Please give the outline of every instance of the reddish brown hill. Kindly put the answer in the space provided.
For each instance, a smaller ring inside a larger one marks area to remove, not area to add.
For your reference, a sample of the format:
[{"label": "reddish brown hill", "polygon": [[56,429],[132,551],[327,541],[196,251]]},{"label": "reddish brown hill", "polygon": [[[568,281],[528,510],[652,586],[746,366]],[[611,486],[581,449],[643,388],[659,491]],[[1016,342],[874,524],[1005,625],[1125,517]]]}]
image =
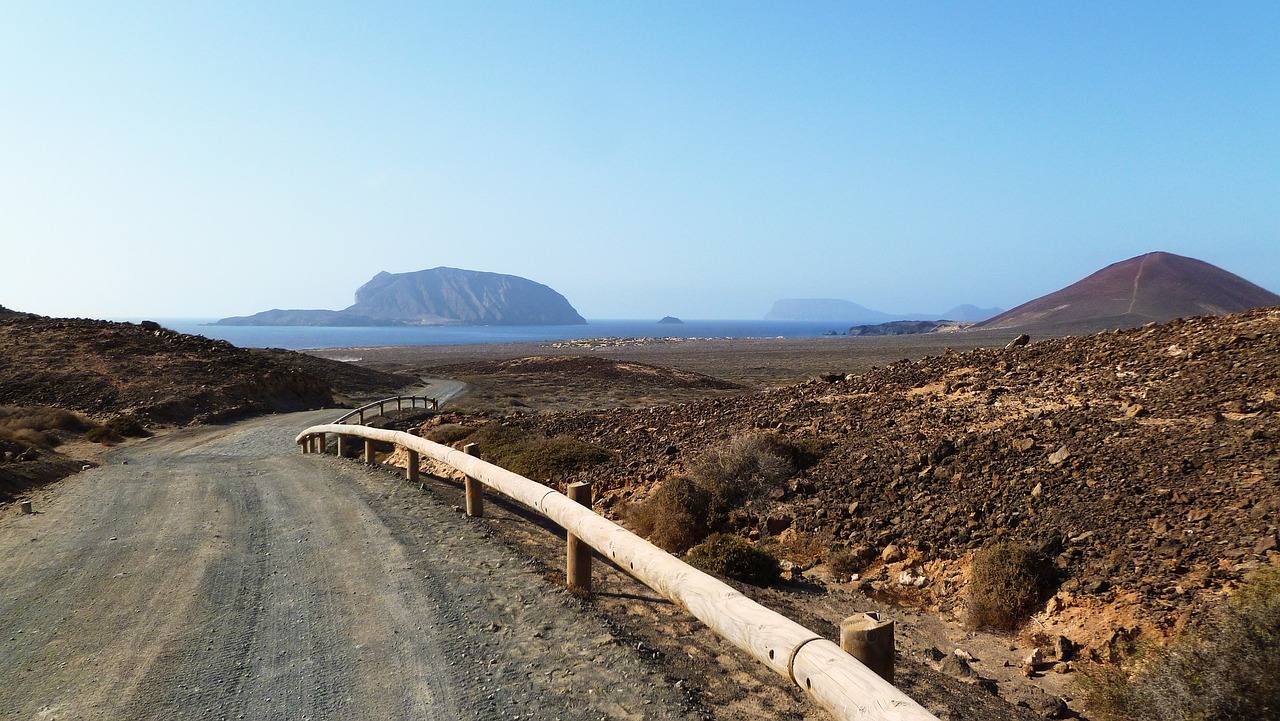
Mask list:
[{"label": "reddish brown hill", "polygon": [[1153,252],[1111,265],[1067,287],[1024,304],[977,325],[982,328],[1064,327],[1076,332],[1140,326],[1149,322],[1165,322],[1175,318],[1227,314],[1263,307],[1280,305],[1280,296],[1213,265],[1194,259],[1163,252]]}]

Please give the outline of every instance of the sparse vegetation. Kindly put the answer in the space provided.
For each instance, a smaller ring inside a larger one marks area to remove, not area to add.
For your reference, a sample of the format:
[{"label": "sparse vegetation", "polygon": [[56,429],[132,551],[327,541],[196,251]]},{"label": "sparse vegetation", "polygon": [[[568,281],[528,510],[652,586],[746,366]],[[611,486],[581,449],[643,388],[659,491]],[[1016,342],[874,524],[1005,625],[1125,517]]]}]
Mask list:
[{"label": "sparse vegetation", "polygon": [[742,538],[728,534],[714,534],[690,550],[685,557],[686,561],[697,568],[757,586],[770,586],[779,580],[781,573],[780,565],[776,558]]},{"label": "sparse vegetation", "polygon": [[475,428],[459,424],[444,424],[428,429],[423,436],[438,443],[455,444],[466,442],[477,443],[481,458],[518,474],[537,480],[551,479],[571,475],[591,466],[609,461],[613,456],[607,449],[566,436],[546,437],[495,423],[489,423]]},{"label": "sparse vegetation", "polygon": [[999,630],[1013,630],[1027,620],[1038,603],[1049,579],[1044,557],[1032,547],[1011,543],[999,543],[979,550],[974,556],[967,588],[967,625],[973,628],[989,628]]},{"label": "sparse vegetation", "polygon": [[731,512],[750,499],[756,497],[781,484],[794,475],[801,466],[797,459],[813,460],[809,450],[776,434],[751,433],[734,438],[722,447],[714,448],[692,462],[684,474],[666,479],[648,499],[632,507],[628,515],[635,528],[657,545],[674,552],[683,551],[725,525]]},{"label": "sparse vegetation", "polygon": [[0,406],[0,440],[20,445],[50,448],[59,445],[60,440],[54,431],[63,431],[73,433],[83,432],[91,428],[93,424],[85,418],[68,411],[45,407]]},{"label": "sparse vegetation", "polygon": [[465,425],[453,423],[447,423],[425,429],[422,437],[428,440],[445,445],[450,445],[466,438],[474,432],[474,428]]},{"label": "sparse vegetation", "polygon": [[655,544],[669,551],[678,552],[689,548],[707,536],[709,532],[707,522],[711,500],[710,493],[686,476],[674,476],[664,481],[646,501],[631,507],[628,513],[628,518],[639,533]]},{"label": "sparse vegetation", "polygon": [[1280,717],[1280,595],[1280,570],[1270,568],[1241,585],[1223,611],[1167,648],[1146,648],[1124,666],[1095,667],[1082,683],[1086,705],[1100,721],[1140,718],[1162,721],[1222,721],[1231,720],[1260,721]]},{"label": "sparse vegetation", "polygon": [[860,555],[851,550],[845,549],[834,553],[827,559],[826,564],[830,572],[838,578],[847,579],[860,572],[865,565]]}]

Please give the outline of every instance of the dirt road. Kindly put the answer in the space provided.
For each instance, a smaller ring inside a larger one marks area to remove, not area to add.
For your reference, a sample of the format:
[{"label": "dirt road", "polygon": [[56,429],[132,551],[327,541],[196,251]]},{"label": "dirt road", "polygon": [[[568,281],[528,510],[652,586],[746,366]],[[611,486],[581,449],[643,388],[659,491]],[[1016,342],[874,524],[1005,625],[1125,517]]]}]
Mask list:
[{"label": "dirt road", "polygon": [[635,719],[692,717],[680,692],[591,617],[572,611],[570,597],[530,570],[509,548],[486,540],[481,529],[447,507],[418,508],[414,522],[398,512],[402,501],[387,491],[386,474],[352,462],[298,453],[291,439],[298,430],[334,416],[329,411],[265,417],[229,426],[187,429],[116,452],[107,465],[66,480],[35,499],[37,515],[0,518],[0,719]]}]

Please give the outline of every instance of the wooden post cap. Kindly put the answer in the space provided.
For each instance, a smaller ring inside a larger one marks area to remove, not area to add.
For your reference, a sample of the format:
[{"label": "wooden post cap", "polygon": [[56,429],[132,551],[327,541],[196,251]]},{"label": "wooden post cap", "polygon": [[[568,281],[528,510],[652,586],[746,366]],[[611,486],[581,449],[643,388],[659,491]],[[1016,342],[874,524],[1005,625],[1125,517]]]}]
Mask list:
[{"label": "wooden post cap", "polygon": [[888,682],[893,683],[895,658],[895,629],[893,620],[882,620],[877,612],[869,612],[851,616],[841,621],[841,648]]}]

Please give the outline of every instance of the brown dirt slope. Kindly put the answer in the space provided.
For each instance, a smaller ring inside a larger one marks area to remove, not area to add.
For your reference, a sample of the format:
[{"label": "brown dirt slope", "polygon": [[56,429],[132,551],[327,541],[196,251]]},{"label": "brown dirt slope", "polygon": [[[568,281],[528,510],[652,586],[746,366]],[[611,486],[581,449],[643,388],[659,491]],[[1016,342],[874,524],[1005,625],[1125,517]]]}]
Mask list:
[{"label": "brown dirt slope", "polygon": [[1181,317],[1230,314],[1260,307],[1280,305],[1280,296],[1213,265],[1194,259],[1163,252],[1153,252],[1111,265],[1063,289],[1031,301],[977,325],[981,328],[1072,327],[1076,332],[1140,326],[1148,322],[1164,322]]},{"label": "brown dirt slope", "polygon": [[223,341],[173,332],[153,324],[142,325],[83,319],[56,319],[33,316],[2,316],[0,324],[0,404],[55,407],[82,412],[98,418],[127,414],[147,424],[214,421],[264,412],[288,411],[334,405],[334,390],[382,386],[389,390],[405,385],[406,379],[294,353],[242,349]]},{"label": "brown dirt slope", "polygon": [[[552,435],[566,434],[615,450],[617,461],[588,471],[602,493],[602,506],[616,510],[682,469],[696,455],[741,433],[770,431],[828,446],[820,461],[771,497],[750,503],[733,517],[735,531],[753,538],[781,529],[815,539],[828,550],[852,548],[868,559],[862,589],[938,611],[958,613],[968,557],[981,546],[1003,540],[1030,543],[1050,555],[1061,577],[1039,620],[1103,651],[1117,624],[1129,623],[1160,633],[1180,627],[1261,564],[1280,564],[1276,530],[1280,518],[1280,307],[1092,336],[1048,340],[1020,348],[971,351],[896,363],[857,376],[832,374],[785,389],[671,406],[506,419],[502,422]],[[906,561],[882,565],[878,554],[892,543],[905,551]],[[900,586],[900,573],[911,567],[912,584]]]}]

